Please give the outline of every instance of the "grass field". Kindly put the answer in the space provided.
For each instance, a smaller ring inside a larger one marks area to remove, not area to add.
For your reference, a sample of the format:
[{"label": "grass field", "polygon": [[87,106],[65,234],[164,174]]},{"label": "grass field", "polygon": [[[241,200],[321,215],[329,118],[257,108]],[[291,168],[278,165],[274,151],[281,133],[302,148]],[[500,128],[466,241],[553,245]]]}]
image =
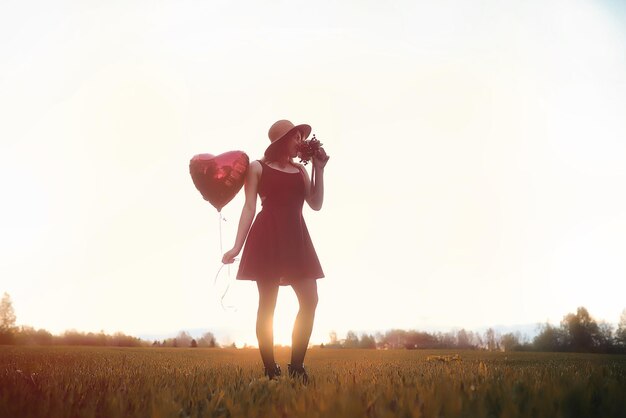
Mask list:
[{"label": "grass field", "polygon": [[[0,347],[0,417],[431,417],[626,417],[626,356],[537,353],[493,353],[469,351],[348,350],[314,349],[309,351],[306,364],[313,380],[306,387],[287,378],[274,381],[263,380],[258,352],[251,349],[198,349],[54,347]],[[285,371],[289,350],[279,350],[276,357]]]}]

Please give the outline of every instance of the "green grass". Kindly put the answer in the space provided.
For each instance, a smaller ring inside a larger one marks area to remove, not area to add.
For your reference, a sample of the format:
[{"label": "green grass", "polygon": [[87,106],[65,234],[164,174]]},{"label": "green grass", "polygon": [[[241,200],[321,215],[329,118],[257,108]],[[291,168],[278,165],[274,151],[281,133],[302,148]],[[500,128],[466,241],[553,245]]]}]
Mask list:
[{"label": "green grass", "polygon": [[[579,354],[527,353],[493,353],[466,351],[346,350],[316,349],[309,351],[306,362],[313,381],[306,387],[287,378],[272,383],[263,378],[257,350],[209,349],[51,347],[0,347],[0,417],[364,417],[626,417],[626,356]],[[289,350],[279,350],[276,358],[285,371]]]}]

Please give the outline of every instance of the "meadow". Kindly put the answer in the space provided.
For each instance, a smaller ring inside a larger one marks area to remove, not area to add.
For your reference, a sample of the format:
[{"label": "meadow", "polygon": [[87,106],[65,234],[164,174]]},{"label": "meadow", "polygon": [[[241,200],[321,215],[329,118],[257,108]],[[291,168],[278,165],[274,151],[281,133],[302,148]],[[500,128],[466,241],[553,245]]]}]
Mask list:
[{"label": "meadow", "polygon": [[[0,417],[432,417],[626,417],[626,356],[609,355],[548,353],[495,353],[476,351],[313,349],[309,351],[306,362],[311,378],[309,385],[284,377],[275,382],[263,378],[258,352],[253,349],[46,347],[22,347],[0,346]],[[289,353],[288,349],[278,349],[277,359],[285,372]]]}]

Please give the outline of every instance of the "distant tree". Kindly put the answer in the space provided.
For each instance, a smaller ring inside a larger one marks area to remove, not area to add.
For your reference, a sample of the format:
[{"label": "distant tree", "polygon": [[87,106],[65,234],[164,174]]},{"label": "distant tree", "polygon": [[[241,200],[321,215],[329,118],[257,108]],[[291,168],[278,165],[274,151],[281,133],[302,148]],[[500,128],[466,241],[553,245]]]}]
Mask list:
[{"label": "distant tree", "polygon": [[48,345],[52,344],[53,340],[52,334],[47,331],[43,329],[36,330],[32,327],[28,326],[22,326],[14,333],[15,339],[15,344],[20,345]]},{"label": "distant tree", "polygon": [[14,341],[16,345],[35,345],[34,336],[36,331],[33,327],[27,326],[21,326],[15,333],[15,337]]},{"label": "distant tree", "polygon": [[578,307],[576,314],[570,313],[565,316],[561,323],[562,328],[565,333],[565,343],[567,348],[572,351],[579,352],[589,352],[600,346],[600,331],[597,323],[590,315],[585,307]]},{"label": "distant tree", "polygon": [[346,335],[346,337],[344,345],[346,348],[354,348],[358,347],[359,341],[357,334],[353,331],[348,331]]},{"label": "distant tree", "polygon": [[400,329],[393,329],[386,332],[382,340],[381,341],[384,347],[392,349],[401,348],[405,348],[407,343],[407,331]]},{"label": "distant tree", "polygon": [[65,345],[92,346],[106,346],[129,347],[137,347],[147,345],[147,343],[136,337],[126,335],[120,331],[112,335],[107,335],[102,331],[97,334],[92,332],[86,333],[73,330],[68,330],[58,337],[53,337],[43,330],[39,330],[38,333],[40,338],[52,338],[53,343]]},{"label": "distant tree", "polygon": [[192,338],[190,334],[186,331],[180,331],[177,336],[176,338],[177,346],[180,347],[189,347],[191,343]]},{"label": "distant tree", "polygon": [[8,293],[5,292],[0,303],[0,344],[12,344],[14,341],[16,328],[15,326],[16,318],[11,299]]},{"label": "distant tree", "polygon": [[[136,347],[144,345],[141,339],[132,336],[126,335],[121,332],[116,332],[110,339],[110,344],[115,346],[126,347]],[[100,337],[96,335],[92,334],[94,339],[97,341]]]},{"label": "distant tree", "polygon": [[484,338],[484,342],[485,342],[487,350],[492,351],[498,350],[499,346],[497,342],[496,331],[492,328],[488,328],[485,332]]},{"label": "distant tree", "polygon": [[452,331],[448,331],[450,332],[443,333],[439,333],[438,332],[437,337],[439,341],[439,347],[442,348],[455,348],[457,343],[457,341],[456,334]]},{"label": "distant tree", "polygon": [[384,345],[384,334],[381,333],[383,332],[377,331],[375,335],[375,339],[377,343],[377,347],[382,348]]},{"label": "distant tree", "polygon": [[190,347],[194,348],[198,347],[197,341],[194,339],[192,339],[190,345]]},{"label": "distant tree", "polygon": [[376,341],[372,335],[370,335],[363,333],[358,343],[359,348],[374,349],[376,348]]},{"label": "distant tree", "polygon": [[418,349],[437,348],[440,343],[436,337],[428,333],[412,330],[404,333],[405,342],[404,346],[408,349]]},{"label": "distant tree", "polygon": [[560,351],[564,349],[566,342],[564,332],[560,329],[553,326],[547,323],[540,327],[540,331],[533,341],[533,346],[536,350],[543,351]]},{"label": "distant tree", "polygon": [[613,352],[615,347],[615,341],[613,329],[613,326],[606,322],[602,321],[598,323],[598,336],[597,340],[598,346],[598,351],[605,353],[609,352]]},{"label": "distant tree", "polygon": [[472,346],[471,340],[469,335],[465,329],[462,329],[458,331],[457,332],[456,338],[457,342],[457,347],[461,349],[467,348],[471,348]]},{"label": "distant tree", "polygon": [[504,351],[515,351],[520,349],[521,345],[520,340],[519,333],[513,334],[515,333],[508,333],[503,335],[500,339],[500,343]]},{"label": "distant tree", "polygon": [[36,332],[35,340],[37,344],[42,345],[49,345],[53,344],[54,338],[52,334],[48,331],[44,329],[38,329]]},{"label": "distant tree", "polygon": [[218,347],[218,345],[215,337],[213,333],[211,332],[205,332],[198,341],[198,346],[202,347],[206,347],[213,348]]},{"label": "distant tree", "polygon": [[107,345],[109,344],[110,336],[107,335],[104,331],[105,330],[101,330],[100,333],[97,334],[96,338],[98,342],[98,345],[103,346]]},{"label": "distant tree", "polygon": [[483,339],[480,334],[479,332],[474,332],[470,331],[468,334],[469,337],[471,342],[474,347],[483,347],[484,345]]},{"label": "distant tree", "polygon": [[615,336],[616,342],[620,347],[625,348],[626,348],[626,309],[624,309],[621,314],[620,321],[619,320],[617,331],[616,329]]}]

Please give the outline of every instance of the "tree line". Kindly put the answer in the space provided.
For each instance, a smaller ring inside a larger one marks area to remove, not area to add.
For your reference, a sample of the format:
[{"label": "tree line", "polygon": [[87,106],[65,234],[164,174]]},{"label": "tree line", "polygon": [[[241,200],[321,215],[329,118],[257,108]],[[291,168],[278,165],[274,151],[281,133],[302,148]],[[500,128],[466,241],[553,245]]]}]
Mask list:
[{"label": "tree line", "polygon": [[[579,307],[575,313],[567,313],[558,327],[547,323],[540,325],[538,334],[531,340],[517,332],[501,334],[491,328],[482,333],[462,329],[457,331],[431,333],[415,330],[392,329],[382,333],[357,335],[355,331],[348,331],[344,339],[339,339],[336,332],[331,332],[328,342],[319,346],[323,348],[405,349],[479,349],[493,351],[546,351],[569,352],[626,353],[626,308],[622,313],[617,328],[605,322],[597,322],[584,307]],[[165,347],[201,347],[216,348],[221,347],[212,332],[206,332],[196,340],[187,331],[180,331],[176,337],[162,340],[148,341],[121,333],[110,335],[104,333],[80,332],[74,330],[66,331],[60,335],[53,335],[46,330],[25,326],[18,327],[10,296],[5,292],[0,304],[0,344],[27,345],[73,345],[137,347],[142,346]]]},{"label": "tree line", "polygon": [[190,335],[187,331],[180,331],[176,337],[165,339],[161,341],[155,340],[151,345],[155,347],[189,347],[193,348],[198,347],[219,348],[220,346],[212,332],[206,332],[199,338],[197,340]]},{"label": "tree line", "polygon": [[79,332],[75,330],[69,330],[59,335],[55,335],[44,329],[38,329],[28,326],[16,326],[16,317],[10,296],[5,292],[0,302],[0,345],[61,345],[94,346],[137,347],[145,346],[172,347],[219,347],[215,337],[211,332],[206,332],[197,340],[192,338],[186,331],[182,331],[174,338],[151,342],[119,332],[109,335],[102,331],[98,333],[88,332]]},{"label": "tree line", "polygon": [[393,329],[383,333],[370,334],[364,333],[359,337],[354,331],[348,331],[344,339],[338,339],[336,332],[330,332],[329,342],[320,346],[324,348],[413,349],[479,349],[493,351],[545,351],[568,352],[617,353],[626,353],[626,308],[622,313],[616,330],[611,324],[594,320],[585,307],[579,307],[576,312],[566,314],[558,327],[547,323],[539,326],[539,333],[531,340],[517,332],[501,334],[491,328],[482,333],[464,330],[431,333],[414,330]]}]

